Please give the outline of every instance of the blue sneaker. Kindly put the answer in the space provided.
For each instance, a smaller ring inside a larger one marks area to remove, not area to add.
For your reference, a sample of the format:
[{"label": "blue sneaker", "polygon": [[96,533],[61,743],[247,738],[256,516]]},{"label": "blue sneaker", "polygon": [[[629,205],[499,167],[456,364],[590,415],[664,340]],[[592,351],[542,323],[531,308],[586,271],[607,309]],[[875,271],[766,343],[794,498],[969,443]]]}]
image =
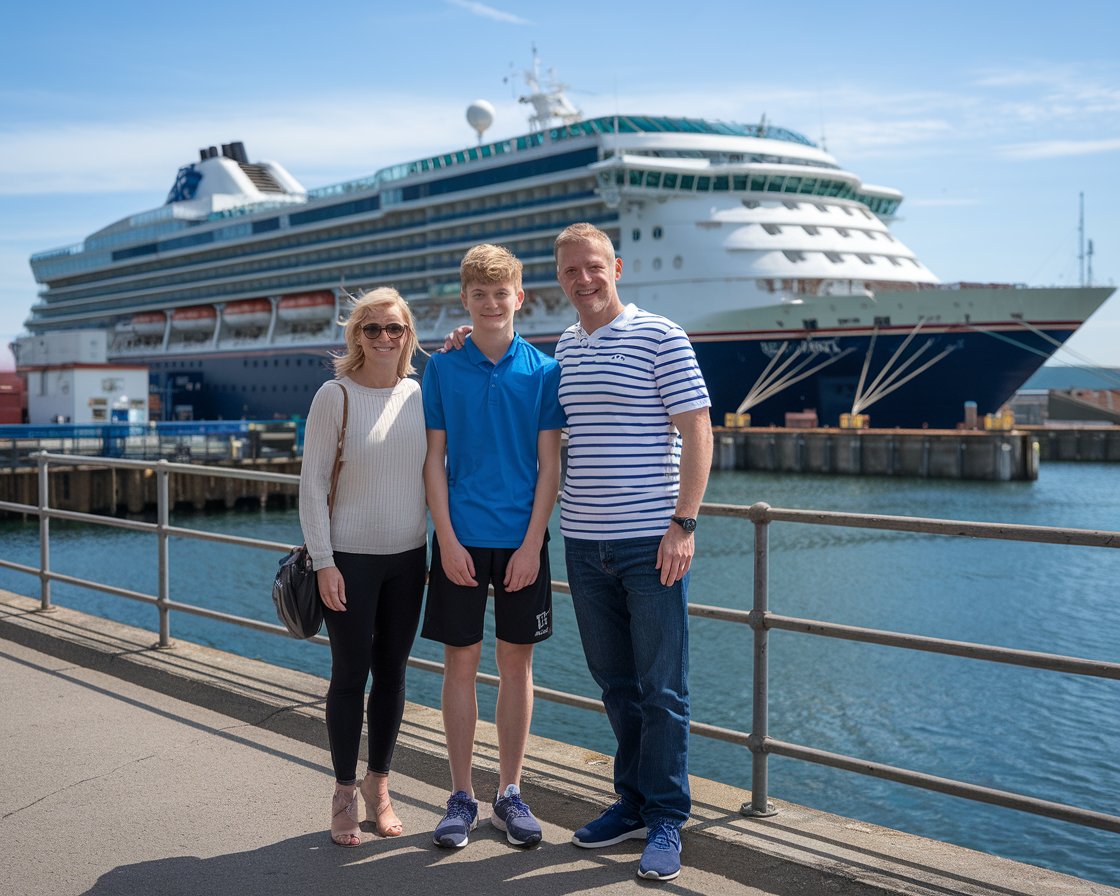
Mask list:
[{"label": "blue sneaker", "polygon": [[506,833],[508,842],[517,846],[530,846],[539,843],[542,837],[541,826],[522,799],[518,787],[510,783],[505,791],[496,795],[491,820],[494,827]]},{"label": "blue sneaker", "polygon": [[644,839],[647,835],[646,827],[635,811],[626,803],[620,799],[607,809],[596,819],[574,833],[571,842],[578,846],[586,848],[596,848],[610,846],[629,839]]},{"label": "blue sneaker", "polygon": [[457,791],[452,794],[447,803],[447,812],[434,831],[433,840],[436,845],[448,848],[461,848],[467,844],[469,832],[477,828],[478,818],[478,803],[463,791]]},{"label": "blue sneaker", "polygon": [[658,821],[650,829],[636,875],[644,879],[667,881],[675,878],[679,875],[681,866],[680,862],[681,844],[679,828],[670,821]]}]

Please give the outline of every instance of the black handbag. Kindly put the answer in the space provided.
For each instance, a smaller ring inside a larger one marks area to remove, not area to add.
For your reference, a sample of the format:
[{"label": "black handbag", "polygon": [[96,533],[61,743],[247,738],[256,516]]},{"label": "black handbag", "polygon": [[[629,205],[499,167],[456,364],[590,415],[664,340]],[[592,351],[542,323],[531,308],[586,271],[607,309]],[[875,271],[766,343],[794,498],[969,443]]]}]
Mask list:
[{"label": "black handbag", "polygon": [[[305,640],[313,637],[319,633],[323,622],[323,606],[318,589],[316,572],[313,568],[312,561],[305,544],[294,548],[281,560],[273,583],[272,596],[278,618],[293,637]],[[348,419],[348,392],[342,384],[338,383],[343,392],[343,413],[328,496],[328,520],[331,514],[339,476],[343,461],[342,454]]]},{"label": "black handbag", "polygon": [[308,639],[318,634],[323,622],[323,606],[317,586],[317,576],[306,546],[302,545],[291,550],[280,562],[273,586],[272,595],[278,617],[292,636],[301,639]]}]

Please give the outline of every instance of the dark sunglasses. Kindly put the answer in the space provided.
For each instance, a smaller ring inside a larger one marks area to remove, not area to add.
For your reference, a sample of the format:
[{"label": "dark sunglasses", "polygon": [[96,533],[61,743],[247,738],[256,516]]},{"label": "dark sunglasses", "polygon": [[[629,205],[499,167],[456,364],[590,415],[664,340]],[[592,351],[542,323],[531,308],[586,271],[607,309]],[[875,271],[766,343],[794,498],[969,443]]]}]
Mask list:
[{"label": "dark sunglasses", "polygon": [[382,326],[376,323],[369,323],[361,326],[361,330],[366,337],[371,340],[377,340],[383,331],[392,340],[396,340],[402,337],[408,328],[402,324],[396,323],[392,323]]}]

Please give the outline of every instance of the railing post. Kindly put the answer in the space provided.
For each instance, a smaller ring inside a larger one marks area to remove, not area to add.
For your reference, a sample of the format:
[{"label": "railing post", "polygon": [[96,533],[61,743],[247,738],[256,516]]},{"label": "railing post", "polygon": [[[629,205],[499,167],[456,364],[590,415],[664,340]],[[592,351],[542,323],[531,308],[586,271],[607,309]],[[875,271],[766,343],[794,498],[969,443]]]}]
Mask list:
[{"label": "railing post", "polygon": [[752,799],[741,806],[740,813],[749,817],[769,817],[778,813],[768,799],[768,777],[766,745],[768,734],[768,631],[765,624],[768,610],[768,547],[769,505],[761,502],[750,506],[749,518],[754,522],[755,534],[754,561],[754,596],[750,622],[754,639],[752,729],[748,739],[752,760]]},{"label": "railing post", "polygon": [[47,455],[46,450],[40,450],[37,456],[38,471],[39,525],[40,547],[40,611],[48,611],[52,609],[51,597],[49,527],[49,517],[47,513],[49,506],[49,481]]},{"label": "railing post", "polygon": [[169,609],[167,605],[170,593],[169,576],[169,558],[167,529],[169,525],[169,476],[168,463],[164,458],[156,462],[157,484],[157,531],[158,577],[157,607],[159,615],[159,648],[171,647],[169,628]]}]

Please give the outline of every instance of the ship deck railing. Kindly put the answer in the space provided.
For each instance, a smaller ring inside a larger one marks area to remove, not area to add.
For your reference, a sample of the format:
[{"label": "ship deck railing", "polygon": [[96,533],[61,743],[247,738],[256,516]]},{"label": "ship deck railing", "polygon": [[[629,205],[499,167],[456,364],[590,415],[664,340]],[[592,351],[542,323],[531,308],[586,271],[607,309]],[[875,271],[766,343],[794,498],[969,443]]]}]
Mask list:
[{"label": "ship deck railing", "polygon": [[[749,627],[753,633],[752,731],[742,732],[694,720],[689,725],[692,734],[742,746],[751,756],[751,799],[737,808],[745,817],[767,817],[776,813],[768,798],[768,757],[782,756],[1120,834],[1120,816],[889,765],[774,738],[769,731],[769,632],[778,630],[1095,678],[1120,680],[1120,663],[951,640],[776,614],[770,608],[768,531],[774,523],[855,528],[936,536],[1120,549],[1120,532],[782,508],[758,502],[750,506],[705,503],[700,510],[703,516],[747,519],[753,526],[753,605],[750,611],[689,602],[689,615]],[[170,478],[175,475],[241,479],[287,487],[298,485],[299,476],[229,467],[58,454],[42,451],[37,454],[39,505],[0,501],[0,511],[38,517],[40,534],[40,563],[34,567],[0,558],[0,567],[39,578],[40,610],[52,608],[52,584],[63,583],[150,605],[157,609],[159,646],[171,647],[171,613],[188,614],[282,637],[290,637],[282,626],[183,602],[172,597],[169,577],[171,542],[176,539],[196,539],[283,554],[291,548],[289,544],[171,525]],[[155,535],[159,593],[148,594],[58,572],[51,567],[50,521],[62,520],[149,533]],[[50,505],[51,474],[79,464],[148,471],[157,478],[156,522],[61,510]],[[539,699],[596,712],[604,712],[601,700],[535,685],[534,694]],[[441,675],[444,664],[412,656],[408,663],[414,668]],[[571,594],[567,582],[553,580],[553,593]],[[480,673],[477,680],[496,687],[498,676]],[[328,644],[321,634],[311,640]]]}]

